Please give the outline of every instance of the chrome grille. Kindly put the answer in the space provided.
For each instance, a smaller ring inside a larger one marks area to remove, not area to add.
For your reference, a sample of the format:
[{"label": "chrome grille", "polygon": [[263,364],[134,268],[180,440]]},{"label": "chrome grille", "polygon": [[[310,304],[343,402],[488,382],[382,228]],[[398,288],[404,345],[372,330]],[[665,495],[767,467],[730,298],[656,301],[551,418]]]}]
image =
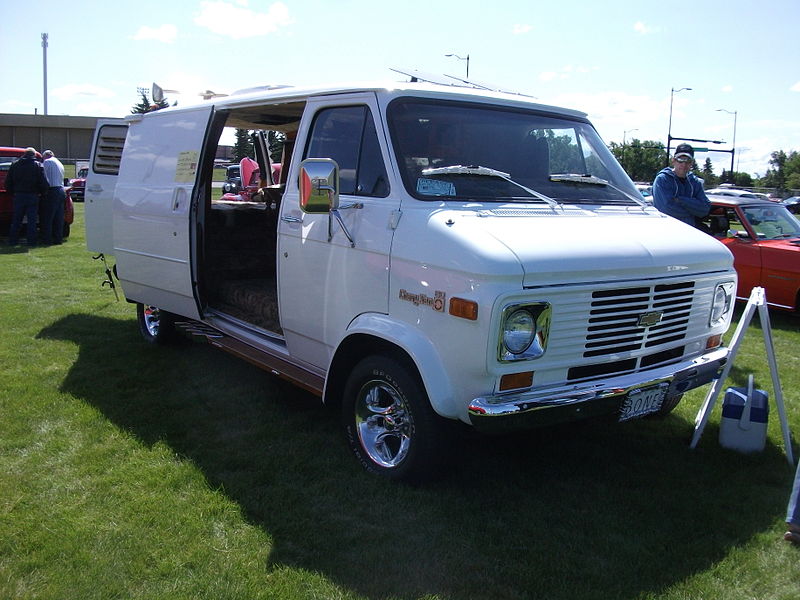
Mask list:
[{"label": "chrome grille", "polygon": [[[590,307],[587,332],[583,356],[589,358],[617,355],[644,350],[665,344],[677,342],[686,337],[695,285],[693,281],[676,283],[597,291],[593,293]],[[648,322],[655,320],[660,314],[660,321],[647,327]]]}]

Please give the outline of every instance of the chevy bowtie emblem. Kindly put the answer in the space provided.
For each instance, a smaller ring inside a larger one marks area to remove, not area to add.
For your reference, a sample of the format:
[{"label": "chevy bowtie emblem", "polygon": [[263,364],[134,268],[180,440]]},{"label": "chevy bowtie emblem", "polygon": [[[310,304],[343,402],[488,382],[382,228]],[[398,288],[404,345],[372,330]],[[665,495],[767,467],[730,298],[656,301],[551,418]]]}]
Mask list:
[{"label": "chevy bowtie emblem", "polygon": [[648,312],[641,315],[639,317],[637,325],[641,328],[646,328],[654,325],[661,322],[663,315],[663,311],[651,311],[653,312]]}]

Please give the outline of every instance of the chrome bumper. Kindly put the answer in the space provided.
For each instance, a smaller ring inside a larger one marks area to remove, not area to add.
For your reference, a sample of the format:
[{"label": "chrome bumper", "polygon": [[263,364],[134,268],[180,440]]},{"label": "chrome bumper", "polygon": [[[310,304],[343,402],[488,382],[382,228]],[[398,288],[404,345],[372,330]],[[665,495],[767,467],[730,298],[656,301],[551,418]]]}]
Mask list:
[{"label": "chrome bumper", "polygon": [[470,421],[476,429],[489,432],[504,431],[574,420],[611,413],[619,409],[620,404],[629,392],[659,384],[668,383],[667,397],[677,395],[710,382],[718,376],[728,357],[728,348],[719,348],[696,358],[641,372],[623,375],[600,381],[508,394],[498,394],[476,398],[469,404],[468,411]]}]

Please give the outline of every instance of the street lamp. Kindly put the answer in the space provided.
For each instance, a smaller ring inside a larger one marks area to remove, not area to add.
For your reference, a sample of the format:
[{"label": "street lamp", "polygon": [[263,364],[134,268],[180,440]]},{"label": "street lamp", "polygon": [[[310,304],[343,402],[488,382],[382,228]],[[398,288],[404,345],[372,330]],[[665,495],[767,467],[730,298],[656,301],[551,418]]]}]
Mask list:
[{"label": "street lamp", "polygon": [[734,159],[735,149],[736,133],[737,115],[737,111],[731,111],[724,109],[716,109],[717,112],[723,112],[734,115],[733,140],[731,154],[731,165],[730,169],[731,173],[731,177],[733,178],[734,168]]},{"label": "street lamp", "polygon": [[444,56],[449,57],[454,57],[458,59],[458,60],[462,60],[466,61],[466,78],[469,79],[469,62],[470,58],[468,53],[465,58],[456,54],[451,53]]},{"label": "street lamp", "polygon": [[640,130],[637,128],[632,128],[634,129],[625,130],[623,133],[622,156],[622,165],[624,170],[626,170],[625,161],[626,138],[626,134],[630,132],[636,131]]},{"label": "street lamp", "polygon": [[671,133],[671,126],[673,107],[673,98],[675,92],[688,91],[693,89],[688,87],[684,87],[679,89],[671,88],[670,104],[669,119],[668,134],[667,143],[667,162],[669,165],[669,157],[672,138]]}]

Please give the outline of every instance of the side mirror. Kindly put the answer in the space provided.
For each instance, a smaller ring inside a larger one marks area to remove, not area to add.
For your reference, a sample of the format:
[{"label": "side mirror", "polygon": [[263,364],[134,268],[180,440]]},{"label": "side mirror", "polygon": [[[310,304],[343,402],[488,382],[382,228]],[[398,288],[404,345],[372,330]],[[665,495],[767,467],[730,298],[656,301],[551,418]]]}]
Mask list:
[{"label": "side mirror", "polygon": [[335,160],[324,158],[305,159],[300,165],[299,183],[300,207],[305,213],[323,214],[339,208],[339,168]]}]

